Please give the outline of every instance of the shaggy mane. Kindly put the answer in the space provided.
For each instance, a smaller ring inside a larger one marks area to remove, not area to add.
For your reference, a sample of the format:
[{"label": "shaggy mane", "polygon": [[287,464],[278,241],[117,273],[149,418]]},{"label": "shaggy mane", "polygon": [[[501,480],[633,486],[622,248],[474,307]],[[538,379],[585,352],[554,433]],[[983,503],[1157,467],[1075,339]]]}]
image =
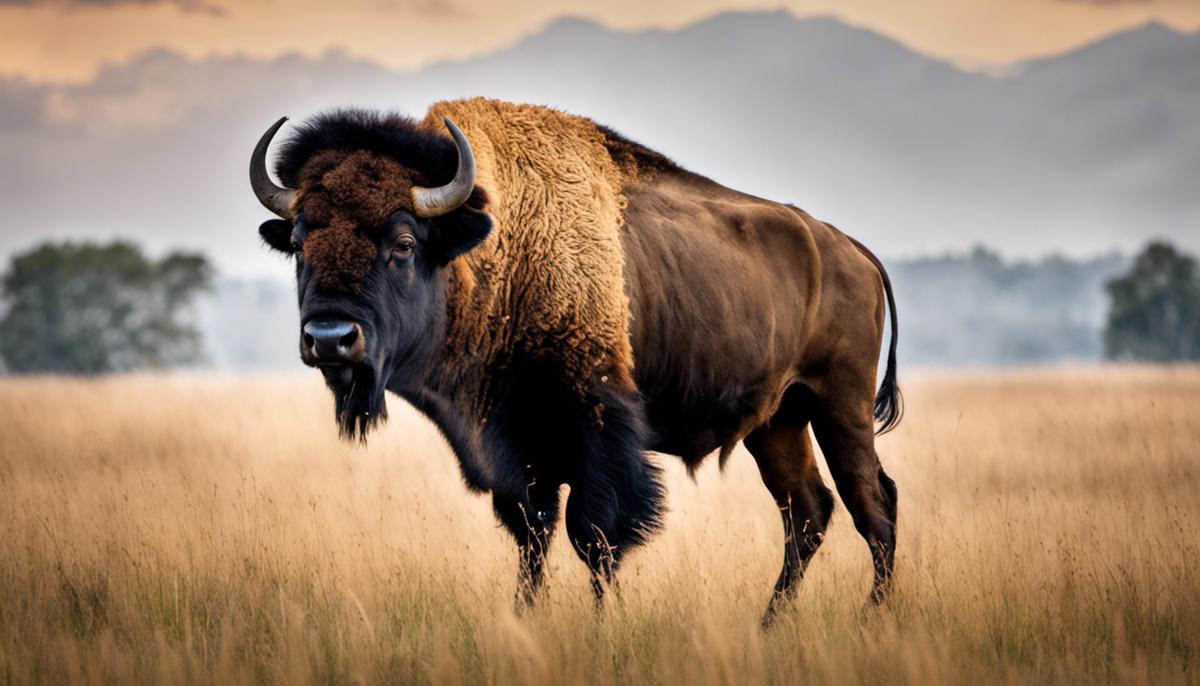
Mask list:
[{"label": "shaggy mane", "polygon": [[603,142],[613,161],[625,174],[636,177],[639,173],[670,172],[684,171],[677,163],[662,154],[628,138],[606,126],[596,125],[603,137]]},{"label": "shaggy mane", "polygon": [[301,183],[301,171],[307,162],[321,152],[332,150],[348,153],[367,151],[390,157],[403,166],[416,171],[431,185],[441,185],[449,182],[454,176],[457,166],[457,152],[453,142],[443,131],[432,131],[411,118],[393,113],[382,113],[359,109],[342,109],[319,114],[295,126],[290,135],[282,144],[275,165],[275,173],[287,188],[298,188]]}]

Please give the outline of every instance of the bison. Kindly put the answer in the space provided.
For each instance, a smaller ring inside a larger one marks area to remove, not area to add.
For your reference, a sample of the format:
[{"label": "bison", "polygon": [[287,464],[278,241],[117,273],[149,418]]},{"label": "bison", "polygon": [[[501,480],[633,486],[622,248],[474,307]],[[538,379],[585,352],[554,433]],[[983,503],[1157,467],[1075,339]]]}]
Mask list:
[{"label": "bison", "polygon": [[[764,621],[792,596],[829,523],[834,501],[818,470],[808,427],[820,444],[842,499],[875,562],[871,600],[885,599],[893,572],[898,494],[875,452],[874,437],[899,422],[902,402],[896,381],[896,313],[891,283],[881,263],[859,242],[797,208],[728,189],[588,119],[540,106],[471,99],[433,104],[422,121],[354,109],[322,114],[299,126],[281,146],[272,182],[265,163],[269,145],[286,118],[269,127],[253,151],[249,174],[256,197],[279,218],[262,223],[259,234],[271,248],[294,257],[301,322],[301,360],[320,370],[334,395],[337,421],[344,437],[361,440],[386,416],[385,390],[405,399],[436,423],[457,457],[468,488],[492,494],[495,514],[520,546],[518,603],[531,603],[543,583],[545,556],[560,516],[560,489],[569,484],[565,515],[568,540],[589,568],[598,601],[626,555],[660,529],[664,495],[660,471],[646,451],[678,455],[690,470],[718,450],[722,465],[738,442],[744,442],[783,516],[784,560]],[[876,395],[876,372],[888,307],[892,313],[886,372]]]}]

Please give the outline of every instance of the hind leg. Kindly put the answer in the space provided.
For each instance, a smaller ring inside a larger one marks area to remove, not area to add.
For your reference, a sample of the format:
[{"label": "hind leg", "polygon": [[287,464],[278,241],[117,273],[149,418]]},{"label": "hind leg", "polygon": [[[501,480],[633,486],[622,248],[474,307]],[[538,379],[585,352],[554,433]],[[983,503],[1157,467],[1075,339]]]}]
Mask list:
[{"label": "hind leg", "polygon": [[833,508],[832,494],[824,484],[816,464],[814,452],[808,432],[808,419],[799,402],[786,402],[768,424],[753,431],[743,442],[756,461],[763,481],[780,509],[784,527],[784,560],[774,591],[763,619],[764,626],[769,625],[783,605],[795,595],[797,582],[801,579],[809,561],[821,543]]},{"label": "hind leg", "polygon": [[837,487],[838,492],[851,515],[856,529],[868,544],[874,565],[874,579],[870,599],[877,604],[887,599],[893,574],[896,539],[897,494],[894,482],[884,471],[874,446],[875,435],[872,405],[871,382],[832,386],[834,391],[830,398],[823,398],[814,420],[814,431]]}]

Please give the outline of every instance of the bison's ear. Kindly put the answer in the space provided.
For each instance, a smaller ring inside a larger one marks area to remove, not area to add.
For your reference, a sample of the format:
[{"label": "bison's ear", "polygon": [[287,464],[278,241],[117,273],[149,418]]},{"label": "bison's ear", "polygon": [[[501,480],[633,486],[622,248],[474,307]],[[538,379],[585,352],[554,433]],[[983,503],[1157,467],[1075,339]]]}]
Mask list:
[{"label": "bison's ear", "polygon": [[459,255],[468,251],[486,239],[492,228],[492,218],[485,212],[464,207],[447,215],[435,219],[432,234],[429,241],[432,251],[444,266]]},{"label": "bison's ear", "polygon": [[259,228],[259,233],[264,242],[273,249],[288,254],[295,252],[296,248],[292,240],[293,226],[290,221],[282,219],[272,219],[263,223]]}]

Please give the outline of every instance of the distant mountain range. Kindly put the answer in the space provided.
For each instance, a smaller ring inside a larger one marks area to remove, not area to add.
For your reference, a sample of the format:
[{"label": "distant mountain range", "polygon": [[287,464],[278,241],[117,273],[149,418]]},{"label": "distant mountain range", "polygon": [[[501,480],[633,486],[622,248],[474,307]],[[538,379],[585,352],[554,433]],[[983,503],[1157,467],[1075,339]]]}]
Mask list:
[{"label": "distant mountain range", "polygon": [[334,52],[315,59],[291,56],[266,61],[232,56],[193,60],[162,49],[107,67],[88,83],[64,87],[0,79],[0,257],[49,236],[132,236],[153,247],[183,245],[205,250],[226,272],[245,275],[285,274],[287,269],[259,246],[254,229],[265,216],[250,195],[245,170],[249,151],[261,131],[281,113],[301,117],[331,106],[362,105],[421,113],[433,99],[479,95],[543,103],[591,116],[717,180],[755,194],[795,203],[857,236],[886,257],[905,257],[984,244],[1014,256],[1130,251],[1151,237],[1166,237],[1194,251],[1200,249],[1200,37],[1150,23],[1061,56],[1017,65],[1002,76],[968,72],[919,54],[884,36],[828,19],[800,19],[777,12],[726,14],[674,31],[616,31],[579,19],[561,19],[510,48],[478,58],[399,73]]}]

